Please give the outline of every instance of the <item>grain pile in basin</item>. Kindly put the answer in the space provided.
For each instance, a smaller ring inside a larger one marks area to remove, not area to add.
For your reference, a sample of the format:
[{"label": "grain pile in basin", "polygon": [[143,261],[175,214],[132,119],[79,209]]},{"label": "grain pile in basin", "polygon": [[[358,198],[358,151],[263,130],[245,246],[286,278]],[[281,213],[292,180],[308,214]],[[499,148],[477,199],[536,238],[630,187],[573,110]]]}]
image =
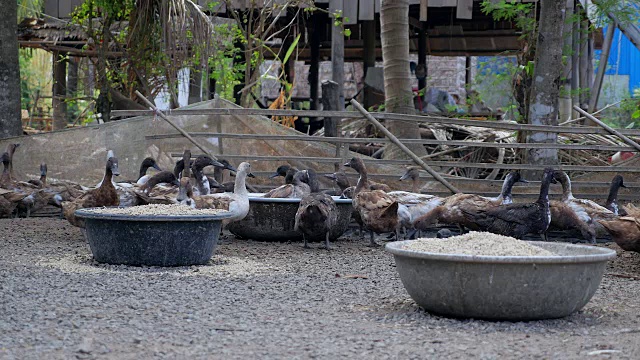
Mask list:
[{"label": "grain pile in basin", "polygon": [[147,205],[122,208],[100,208],[86,209],[83,211],[99,214],[119,215],[136,216],[178,216],[183,215],[187,216],[202,215],[213,215],[226,212],[226,210],[216,209],[196,209],[186,205],[172,204],[173,205],[163,204],[151,204]]},{"label": "grain pile in basin", "polygon": [[511,237],[499,235],[487,232],[470,232],[465,234],[443,239],[420,239],[412,242],[403,248],[414,251],[436,253],[487,256],[554,256],[555,254],[545,249]]}]

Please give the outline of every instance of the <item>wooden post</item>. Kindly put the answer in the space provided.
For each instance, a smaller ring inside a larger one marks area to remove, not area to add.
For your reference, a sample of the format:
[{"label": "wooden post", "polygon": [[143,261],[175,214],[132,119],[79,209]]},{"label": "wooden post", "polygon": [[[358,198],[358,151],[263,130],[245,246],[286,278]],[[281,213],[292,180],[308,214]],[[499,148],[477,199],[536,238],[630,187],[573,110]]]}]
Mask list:
[{"label": "wooden post", "polygon": [[563,33],[563,56],[565,56],[565,64],[562,72],[561,83],[562,85],[559,98],[559,122],[567,121],[571,119],[571,104],[572,66],[572,57],[570,53],[572,49],[572,37],[573,27],[570,19],[573,14],[574,6],[574,0],[566,0]]},{"label": "wooden post", "polygon": [[[343,25],[341,24],[335,26],[332,20],[331,33],[331,48],[332,70],[332,79],[338,86],[338,93],[340,97],[340,103],[339,108],[334,110],[344,110],[344,98],[345,100],[344,91],[344,42]],[[330,0],[330,9],[343,9],[343,0]]]},{"label": "wooden post", "polygon": [[581,90],[580,97],[580,108],[584,109],[588,109],[589,91],[591,85],[588,80],[589,62],[589,22],[584,11],[582,13],[585,17],[581,20],[580,43],[580,52],[579,56],[580,60],[579,73],[579,81]]},{"label": "wooden post", "polygon": [[[580,77],[580,58],[581,21],[575,16],[579,11],[578,4],[574,4],[573,20],[572,41],[572,55],[571,59],[572,65],[571,85],[572,95],[572,106],[579,106],[580,104],[579,90],[582,85],[579,81]],[[573,112],[572,118],[576,118],[579,117],[577,112]]]},{"label": "wooden post", "polygon": [[[344,110],[340,109],[339,85],[333,81],[324,81],[322,84],[322,98],[323,110],[327,111]],[[340,119],[336,117],[333,118],[329,117],[324,117],[324,137],[338,137],[338,123]],[[336,149],[336,157],[341,157],[341,151],[342,143],[335,143]],[[340,164],[335,163],[335,170],[338,171]]]},{"label": "wooden post", "polygon": [[[376,55],[375,51],[376,49],[376,24],[374,20],[367,20],[362,22],[362,28],[363,46],[363,63],[364,77],[366,78],[368,68],[375,67]],[[363,95],[363,102],[365,107],[369,108],[374,105],[374,90],[365,84]]]},{"label": "wooden post", "polygon": [[639,144],[621,133],[614,129],[610,127],[592,115],[576,106],[574,106],[574,110],[583,116],[584,116],[610,133],[619,137],[622,141],[640,151],[640,144]]},{"label": "wooden post", "polygon": [[[426,91],[427,81],[426,82],[427,68],[426,64],[427,52],[427,42],[426,31],[425,27],[427,22],[422,22],[422,27],[419,31],[418,36],[418,66],[416,69],[416,76],[421,75],[418,73],[424,71],[424,77],[418,77],[418,90]],[[418,109],[421,111],[423,109]],[[421,97],[424,99],[424,96]]]},{"label": "wooden post", "polygon": [[390,140],[404,152],[413,159],[414,162],[425,170],[438,181],[448,188],[454,194],[461,192],[456,187],[451,184],[438,173],[430,167],[414,153],[403,144],[388,130],[354,99],[351,99],[351,103],[354,108],[364,115],[365,118],[375,126],[379,130],[385,134]]},{"label": "wooden post", "polygon": [[66,52],[54,51],[53,54],[53,80],[54,80],[52,92],[53,100],[52,98],[53,114],[53,130],[58,130],[66,128],[67,123],[66,112],[66,104],[64,100],[66,96],[66,79],[67,67]]},{"label": "wooden post", "polygon": [[[69,98],[74,98],[78,96],[77,92],[78,78],[78,65],[79,57],[71,57],[68,62],[66,95]],[[67,105],[67,113],[68,111],[67,119],[75,119],[78,112],[78,105],[75,101]]]},{"label": "wooden post", "polygon": [[217,158],[206,149],[193,139],[187,132],[177,125],[162,112],[150,101],[142,94],[136,89],[135,93],[138,97],[140,99],[150,108],[154,111],[156,115],[166,121],[192,143],[198,148],[206,154],[210,156],[212,159],[217,160]]},{"label": "wooden post", "polygon": [[588,112],[594,112],[597,106],[604,77],[612,44],[616,25],[617,24],[613,23],[608,25],[607,31],[605,36],[601,54],[597,72],[595,80],[593,85],[589,103]]},{"label": "wooden post", "polygon": [[[310,63],[308,79],[310,86],[310,110],[318,110],[318,101],[319,97],[318,92],[319,81],[320,43],[320,31],[319,29],[321,24],[319,15],[315,11],[311,17],[310,26],[307,28],[310,33]],[[316,120],[313,117],[310,122]]]}]

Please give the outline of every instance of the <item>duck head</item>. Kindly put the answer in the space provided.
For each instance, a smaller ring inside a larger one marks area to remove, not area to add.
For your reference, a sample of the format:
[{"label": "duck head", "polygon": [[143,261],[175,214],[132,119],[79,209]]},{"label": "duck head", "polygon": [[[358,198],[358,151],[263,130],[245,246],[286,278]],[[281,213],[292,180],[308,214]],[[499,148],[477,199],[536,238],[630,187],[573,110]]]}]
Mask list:
[{"label": "duck head", "polygon": [[275,173],[269,176],[269,178],[275,178],[279,176],[286,177],[286,176],[288,172],[291,168],[289,165],[282,165],[278,167]]},{"label": "duck head", "polygon": [[417,168],[411,167],[413,168],[408,168],[406,172],[401,176],[399,180],[401,181],[411,179],[411,180],[415,180],[419,178],[419,169]]},{"label": "duck head", "polygon": [[237,172],[246,174],[247,177],[255,178],[255,174],[254,176],[251,172],[251,167],[250,163],[246,162],[242,162],[238,167]]},{"label": "duck head", "polygon": [[330,174],[325,174],[324,176],[335,181],[338,186],[342,189],[344,189],[350,186],[350,182],[347,176],[344,172],[338,172]]},{"label": "duck head", "polygon": [[191,206],[192,199],[193,193],[193,188],[190,182],[190,177],[181,177],[179,184],[179,191],[178,195],[176,199],[179,203]]},{"label": "duck head", "polygon": [[295,173],[295,175],[293,177],[293,185],[301,183],[299,182],[305,182],[303,183],[309,184],[310,179],[309,177],[309,173],[307,170],[303,170]]},{"label": "duck head", "polygon": [[120,175],[118,165],[118,159],[115,157],[110,157],[107,161],[106,165],[106,169],[107,173],[111,173],[113,175],[118,176]]},{"label": "duck head", "polygon": [[144,159],[141,164],[141,169],[145,169],[145,173],[147,169],[151,167],[159,171],[163,171],[162,170],[157,163],[155,159],[151,157],[148,157]]},{"label": "duck head", "polygon": [[615,175],[613,179],[612,178],[611,186],[614,187],[614,186],[620,188],[627,188],[625,184],[624,186],[623,179],[624,178],[620,175]]},{"label": "duck head", "polygon": [[4,152],[1,157],[2,162],[4,166],[5,170],[8,170],[8,168],[10,164],[10,156],[8,152]]},{"label": "duck head", "polygon": [[553,168],[545,168],[543,173],[542,182],[547,182],[551,183],[556,184],[559,182],[558,178],[557,173],[561,173],[568,178],[568,177],[565,172],[558,171],[554,171]]},{"label": "duck head", "polygon": [[226,167],[223,164],[214,159],[208,155],[199,155],[192,164],[191,166],[193,171],[200,170],[201,170],[208,166],[213,166],[222,168]]},{"label": "duck head", "polygon": [[344,164],[344,166],[349,167],[353,169],[359,173],[360,173],[367,170],[362,159],[357,157],[353,157],[350,161]]},{"label": "duck head", "polygon": [[514,184],[518,182],[527,183],[529,183],[529,181],[523,178],[522,177],[519,171],[512,171],[507,174],[505,178],[506,181],[511,183]]},{"label": "duck head", "polygon": [[41,175],[42,177],[46,177],[47,173],[47,167],[46,163],[41,163],[40,166]]},{"label": "duck head", "polygon": [[340,197],[342,199],[352,199],[354,194],[355,187],[351,186],[349,186],[343,191]]}]

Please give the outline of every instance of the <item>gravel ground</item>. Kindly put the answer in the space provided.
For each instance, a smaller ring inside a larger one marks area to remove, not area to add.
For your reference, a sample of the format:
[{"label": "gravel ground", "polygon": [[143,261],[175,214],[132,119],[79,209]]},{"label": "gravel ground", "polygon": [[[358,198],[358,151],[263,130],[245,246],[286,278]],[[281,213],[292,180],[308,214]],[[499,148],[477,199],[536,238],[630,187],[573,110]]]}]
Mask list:
[{"label": "gravel ground", "polygon": [[320,249],[304,250],[301,243],[264,243],[232,239],[220,246],[210,265],[169,269],[101,265],[93,262],[82,233],[61,219],[0,219],[2,231],[0,259],[0,359],[78,358],[83,359],[210,358],[440,358],[564,358],[619,358],[638,359],[640,353],[640,254],[619,251],[620,256],[611,263],[601,286],[592,300],[582,311],[565,319],[520,323],[446,319],[425,313],[407,295],[396,273],[392,256],[379,249],[371,249],[356,241],[337,241],[332,252]]}]

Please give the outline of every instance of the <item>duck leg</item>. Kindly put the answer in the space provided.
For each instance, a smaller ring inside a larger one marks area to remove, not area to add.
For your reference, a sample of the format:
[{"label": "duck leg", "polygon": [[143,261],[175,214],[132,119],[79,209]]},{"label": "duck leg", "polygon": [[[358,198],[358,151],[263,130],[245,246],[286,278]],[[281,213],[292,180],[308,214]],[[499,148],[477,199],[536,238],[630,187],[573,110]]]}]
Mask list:
[{"label": "duck leg", "polygon": [[304,235],[303,233],[304,245],[303,247],[306,249],[310,249],[309,244],[308,246],[308,241],[307,241],[305,233]]},{"label": "duck leg", "polygon": [[330,241],[329,242],[330,233],[331,232],[327,231],[325,237],[325,246],[326,250],[331,250]]},{"label": "duck leg", "polygon": [[373,231],[370,231],[370,243],[367,245],[370,247],[376,247],[380,246],[374,241],[374,236]]},{"label": "duck leg", "polygon": [[544,232],[540,234],[542,239],[542,241],[548,242],[546,241],[548,241],[548,237],[546,232]]}]

